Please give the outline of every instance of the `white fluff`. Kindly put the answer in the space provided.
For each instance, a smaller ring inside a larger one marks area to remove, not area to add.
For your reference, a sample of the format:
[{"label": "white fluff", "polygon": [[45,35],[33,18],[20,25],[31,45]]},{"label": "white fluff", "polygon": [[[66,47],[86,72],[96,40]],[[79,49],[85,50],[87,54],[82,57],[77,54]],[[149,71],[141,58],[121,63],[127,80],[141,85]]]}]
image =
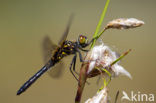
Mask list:
[{"label": "white fluff", "polygon": [[[104,68],[109,65],[118,58],[118,57],[115,52],[114,52],[107,46],[102,43],[101,45],[97,46],[96,46],[88,53],[87,58],[90,62],[89,64],[89,68],[87,73],[89,74],[95,67]],[[118,63],[114,64],[111,68],[111,75],[114,77],[121,75],[124,75],[130,78],[132,78],[130,73],[123,68],[123,67],[118,64],[120,63]]]},{"label": "white fluff", "polygon": [[93,97],[88,99],[85,103],[108,103],[108,91],[106,87],[104,88],[94,96]]}]

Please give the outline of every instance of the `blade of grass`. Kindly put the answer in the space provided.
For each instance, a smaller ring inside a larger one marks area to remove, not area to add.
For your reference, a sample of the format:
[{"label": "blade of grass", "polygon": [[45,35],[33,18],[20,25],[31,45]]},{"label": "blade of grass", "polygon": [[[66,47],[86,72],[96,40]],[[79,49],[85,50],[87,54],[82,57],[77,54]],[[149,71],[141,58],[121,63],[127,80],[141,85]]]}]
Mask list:
[{"label": "blade of grass", "polygon": [[[96,28],[96,30],[93,36],[93,38],[97,37],[100,29],[101,27],[101,25],[103,21],[108,7],[110,0],[107,0],[103,11],[100,18],[99,22]],[[93,48],[97,39],[95,39],[92,43],[90,48]],[[101,36],[101,35],[100,34],[100,36]]]}]

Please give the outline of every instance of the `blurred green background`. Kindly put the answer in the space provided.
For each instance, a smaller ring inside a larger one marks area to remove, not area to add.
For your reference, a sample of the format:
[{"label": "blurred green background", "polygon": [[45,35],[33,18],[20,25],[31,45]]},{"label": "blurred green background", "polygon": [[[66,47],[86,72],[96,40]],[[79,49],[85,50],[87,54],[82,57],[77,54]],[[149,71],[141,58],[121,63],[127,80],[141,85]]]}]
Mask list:
[{"label": "blurred green background", "polygon": [[[43,61],[41,47],[41,43],[44,36],[48,34],[56,45],[63,32],[67,23],[69,17],[71,13],[75,13],[75,17],[68,37],[69,40],[76,40],[79,34],[86,34],[90,40],[95,30],[101,13],[104,7],[106,0],[44,0],[0,0],[0,82],[0,102],[3,103],[73,103],[74,101],[77,89],[77,81],[73,77],[68,69],[72,56],[65,58],[66,64],[64,74],[62,78],[58,79],[52,79],[47,73],[44,75],[32,86],[26,92],[19,96],[16,96],[16,92],[23,83],[38,70],[43,66]],[[111,47],[116,51],[120,53],[125,51],[130,48],[132,49],[132,52],[121,61],[122,65],[131,73],[133,80],[122,76],[118,78],[112,80],[109,86],[109,90],[112,102],[117,91],[118,90],[123,90],[130,94],[130,91],[145,93],[149,93],[156,94],[156,84],[155,80],[156,76],[155,74],[156,70],[156,45],[155,47],[156,41],[155,29],[156,19],[156,0],[111,0],[103,25],[103,28],[107,22],[113,19],[124,17],[128,18],[133,17],[144,21],[146,24],[139,28],[127,30],[109,30],[104,33],[101,37],[105,43]],[[82,102],[89,98],[93,96],[101,85],[96,85],[97,78],[92,79],[88,80],[92,85],[86,85],[82,98]],[[80,67],[80,62],[76,68],[78,72]],[[120,92],[120,97],[123,95]],[[129,103],[129,100],[124,102]],[[119,99],[119,103],[120,103],[120,98]]]}]

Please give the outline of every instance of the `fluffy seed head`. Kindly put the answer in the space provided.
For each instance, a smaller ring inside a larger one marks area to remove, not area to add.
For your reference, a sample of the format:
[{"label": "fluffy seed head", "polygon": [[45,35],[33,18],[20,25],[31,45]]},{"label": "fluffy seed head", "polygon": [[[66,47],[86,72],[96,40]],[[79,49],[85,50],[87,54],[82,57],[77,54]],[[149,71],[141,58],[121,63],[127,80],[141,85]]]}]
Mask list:
[{"label": "fluffy seed head", "polygon": [[[108,66],[118,58],[118,57],[117,53],[113,51],[107,46],[103,44],[102,44],[98,46],[94,46],[94,47],[87,55],[85,60],[90,61],[89,64],[89,65],[88,69],[87,74],[91,75],[89,74],[92,73],[93,70],[95,70],[95,67],[102,68],[104,68]],[[109,71],[113,77],[119,76],[120,75],[124,75],[130,78],[132,78],[129,72],[127,71],[117,62],[118,63],[116,63],[113,65],[111,67]]]}]

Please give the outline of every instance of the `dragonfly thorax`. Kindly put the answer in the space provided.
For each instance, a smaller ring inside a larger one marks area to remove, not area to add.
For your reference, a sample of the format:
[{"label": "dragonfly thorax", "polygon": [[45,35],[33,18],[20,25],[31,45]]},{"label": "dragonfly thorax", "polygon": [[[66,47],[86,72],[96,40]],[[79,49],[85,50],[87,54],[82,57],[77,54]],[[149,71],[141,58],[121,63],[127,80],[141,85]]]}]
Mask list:
[{"label": "dragonfly thorax", "polygon": [[67,41],[63,41],[65,42],[61,45],[62,46],[58,48],[55,52],[53,56],[54,61],[57,62],[63,58],[64,57],[71,54],[75,54],[76,51],[75,46],[76,48],[76,43],[71,41],[65,40]]}]

